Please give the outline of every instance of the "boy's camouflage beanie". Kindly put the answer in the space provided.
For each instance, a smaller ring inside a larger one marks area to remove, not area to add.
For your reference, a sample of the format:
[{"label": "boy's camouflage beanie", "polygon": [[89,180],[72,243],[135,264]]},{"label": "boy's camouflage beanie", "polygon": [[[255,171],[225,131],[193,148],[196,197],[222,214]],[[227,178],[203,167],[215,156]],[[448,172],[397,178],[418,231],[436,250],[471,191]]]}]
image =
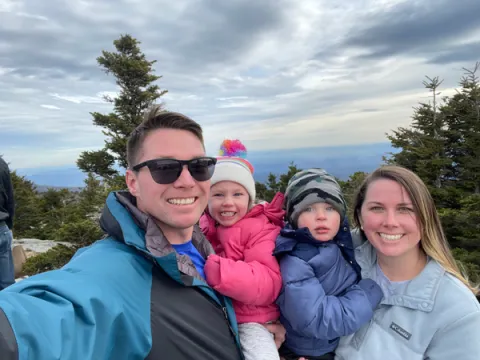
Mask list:
[{"label": "boy's camouflage beanie", "polygon": [[327,173],[324,169],[316,168],[300,171],[291,178],[289,182],[285,193],[286,215],[288,221],[295,230],[297,227],[297,221],[299,216],[307,207],[319,202],[323,202],[331,204],[339,213],[343,222],[346,212],[346,203],[339,185],[333,176]]}]

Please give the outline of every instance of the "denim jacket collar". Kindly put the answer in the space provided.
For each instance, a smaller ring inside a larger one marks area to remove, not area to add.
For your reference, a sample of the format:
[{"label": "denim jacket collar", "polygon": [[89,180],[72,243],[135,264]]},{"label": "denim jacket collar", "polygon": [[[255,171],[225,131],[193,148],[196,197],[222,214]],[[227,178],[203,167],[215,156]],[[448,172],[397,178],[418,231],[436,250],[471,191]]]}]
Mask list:
[{"label": "denim jacket collar", "polygon": [[[382,300],[381,304],[388,305],[402,306],[407,308],[429,312],[433,310],[436,295],[442,278],[445,272],[444,268],[436,260],[429,259],[425,267],[420,274],[413,278],[407,286],[404,294],[387,297]],[[362,270],[362,278],[371,278],[376,270],[376,266],[377,258],[376,251],[370,243],[364,239],[358,230],[352,230],[352,236],[355,248],[355,257]]]}]

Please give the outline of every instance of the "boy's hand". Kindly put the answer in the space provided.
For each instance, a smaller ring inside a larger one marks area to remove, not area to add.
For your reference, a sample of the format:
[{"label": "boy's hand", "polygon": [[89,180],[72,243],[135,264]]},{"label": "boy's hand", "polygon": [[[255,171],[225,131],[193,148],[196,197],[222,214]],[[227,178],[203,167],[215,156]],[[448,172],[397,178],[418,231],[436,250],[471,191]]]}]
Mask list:
[{"label": "boy's hand", "polygon": [[283,325],[278,321],[277,322],[270,324],[264,324],[264,325],[267,329],[271,333],[274,335],[274,340],[278,350],[285,340],[286,331]]}]

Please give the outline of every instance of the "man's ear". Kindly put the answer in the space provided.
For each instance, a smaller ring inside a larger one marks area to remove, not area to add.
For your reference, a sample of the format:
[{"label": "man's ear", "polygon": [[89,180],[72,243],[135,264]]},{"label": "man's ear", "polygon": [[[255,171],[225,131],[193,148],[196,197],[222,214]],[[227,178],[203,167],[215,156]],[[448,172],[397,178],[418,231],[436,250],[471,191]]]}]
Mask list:
[{"label": "man's ear", "polygon": [[131,170],[127,168],[125,178],[127,187],[129,191],[133,196],[137,197],[139,192],[137,174]]}]

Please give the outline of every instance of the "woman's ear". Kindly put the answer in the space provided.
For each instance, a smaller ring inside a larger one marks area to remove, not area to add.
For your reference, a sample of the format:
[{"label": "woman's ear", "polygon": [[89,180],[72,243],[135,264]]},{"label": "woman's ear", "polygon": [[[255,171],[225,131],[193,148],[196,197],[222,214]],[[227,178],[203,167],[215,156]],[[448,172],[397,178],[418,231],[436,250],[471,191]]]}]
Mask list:
[{"label": "woman's ear", "polygon": [[360,224],[360,228],[363,232],[364,229],[363,228],[363,221],[361,215],[358,216],[358,217]]}]

